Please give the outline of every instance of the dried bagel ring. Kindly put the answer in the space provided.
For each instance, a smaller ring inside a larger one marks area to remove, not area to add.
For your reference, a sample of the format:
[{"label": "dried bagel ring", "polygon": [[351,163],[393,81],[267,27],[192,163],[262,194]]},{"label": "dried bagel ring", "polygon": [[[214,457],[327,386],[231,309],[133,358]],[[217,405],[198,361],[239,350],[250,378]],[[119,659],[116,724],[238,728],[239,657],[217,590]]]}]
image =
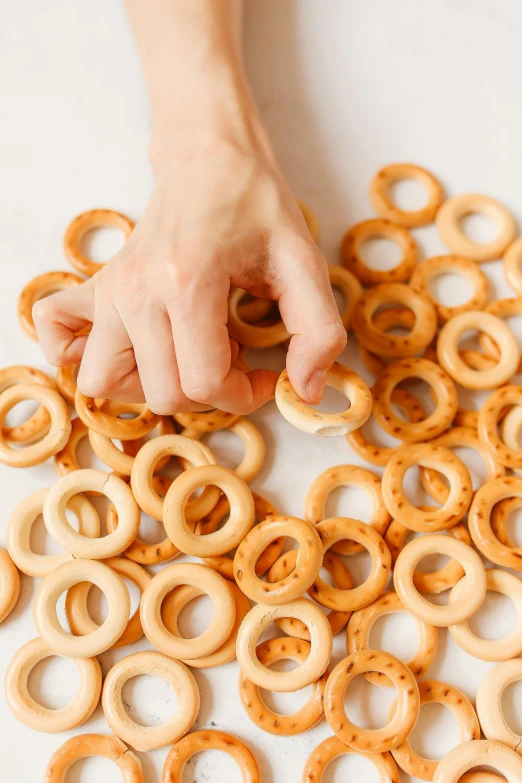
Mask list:
[{"label": "dried bagel ring", "polygon": [[45,774],[44,783],[65,783],[69,768],[78,760],[92,756],[102,756],[113,762],[120,770],[122,777],[122,783],[145,783],[140,760],[128,749],[126,745],[113,735],[89,734],[81,734],[70,738],[59,747],[50,758]]},{"label": "dried bagel ring", "polygon": [[[105,677],[102,694],[102,704],[104,715],[110,727],[117,736],[139,751],[148,751],[160,748],[177,741],[191,729],[198,715],[200,704],[200,693],[194,676],[184,664],[158,652],[147,650],[129,655],[115,663]],[[152,674],[163,679],[170,685],[177,697],[176,712],[168,719],[158,724],[146,726],[133,720],[129,715],[123,702],[122,689],[126,682],[135,676]]]},{"label": "dried bagel ring", "polygon": [[[331,576],[335,587],[344,590],[350,590],[353,586],[353,581],[349,571],[341,558],[329,550],[324,553],[322,566]],[[268,573],[267,578],[268,583],[276,582],[287,577],[296,567],[299,550],[293,549],[286,552],[278,558]],[[309,641],[310,637],[307,626],[297,618],[281,618],[275,620],[275,623],[286,635]],[[326,614],[334,637],[346,625],[352,613],[351,611],[338,611],[332,610]]]},{"label": "dried bagel ring", "polygon": [[[299,598],[294,601],[276,606],[257,604],[248,612],[238,631],[236,653],[240,668],[246,677],[260,687],[277,692],[292,692],[307,686],[321,677],[326,670],[330,659],[332,648],[332,635],[329,623],[319,607],[307,599]],[[305,661],[295,669],[284,672],[272,670],[261,664],[256,654],[258,641],[265,629],[271,622],[284,617],[291,617],[299,619],[306,624],[310,634],[311,649]]]},{"label": "dried bagel ring", "polygon": [[518,783],[522,778],[522,758],[515,752],[503,744],[489,740],[473,740],[461,744],[452,750],[440,761],[433,778],[433,783],[460,783],[464,773],[478,766],[487,765],[505,777],[507,783]]},{"label": "dried bagel ring", "polygon": [[[522,315],[522,296],[518,297],[499,299],[492,302],[486,309],[487,312],[503,320],[507,320],[511,317]],[[479,341],[481,346],[486,353],[497,361],[499,360],[499,350],[497,344],[491,336],[484,332],[479,332]],[[519,374],[522,370],[522,356],[519,356],[519,362],[517,370]]]},{"label": "dried bagel ring", "polygon": [[[390,435],[404,441],[418,442],[431,439],[439,435],[450,426],[458,407],[457,393],[454,382],[438,365],[426,359],[410,358],[398,361],[389,366],[377,377],[373,389],[373,413],[382,428]],[[394,413],[391,407],[391,396],[398,384],[412,378],[420,378],[430,385],[436,399],[435,411],[420,422],[406,422]]]},{"label": "dried bagel ring", "polygon": [[[395,447],[380,447],[373,444],[366,440],[361,428],[346,435],[346,440],[358,456],[376,466],[382,467],[386,466],[390,458],[400,449],[404,442]],[[418,423],[422,421],[426,418],[426,413],[421,404],[414,396],[404,389],[399,387],[394,389],[390,397],[390,401],[393,406],[397,407],[405,413],[408,421],[411,423]]]},{"label": "dried bagel ring", "polygon": [[[254,503],[249,486],[232,471],[220,466],[207,464],[184,472],[174,480],[168,491],[164,501],[163,522],[168,536],[177,548],[184,553],[202,557],[221,555],[230,551],[241,543],[253,525],[255,514]],[[185,511],[188,499],[194,491],[209,485],[219,488],[227,497],[230,503],[230,515],[223,527],[205,535],[197,535],[189,526]]]},{"label": "dried bagel ring", "polygon": [[[164,502],[158,493],[153,480],[154,472],[161,460],[166,456],[182,456],[196,467],[211,463],[215,465],[216,460],[209,449],[191,439],[176,434],[156,437],[143,445],[135,459],[131,474],[131,482],[132,490],[138,504],[143,511],[158,521],[163,522]],[[187,519],[191,521],[198,520],[207,515],[215,506],[220,496],[219,488],[210,486],[205,488],[199,497],[187,502],[184,512]]]},{"label": "dried bagel ring", "polygon": [[496,462],[508,468],[515,469],[522,469],[522,449],[507,446],[502,440],[498,431],[498,425],[506,406],[522,405],[522,386],[507,385],[495,390],[488,398],[478,414],[478,433],[481,440],[489,450]]},{"label": "dried bagel ring", "polygon": [[88,258],[82,251],[82,245],[85,235],[91,231],[102,228],[115,228],[122,231],[127,240],[134,228],[135,223],[122,213],[107,209],[95,209],[83,212],[74,218],[67,227],[63,241],[64,252],[67,259],[72,266],[87,277],[91,277],[103,268],[104,264],[95,262]]},{"label": "dried bagel ring", "polygon": [[218,431],[229,427],[240,418],[240,414],[234,414],[216,409],[200,412],[180,412],[174,414],[174,418],[183,428],[191,430],[196,430],[201,433]]},{"label": "dried bagel ring", "polygon": [[18,600],[20,592],[20,579],[18,571],[9,554],[4,550],[0,548],[0,623],[4,621],[14,608]]},{"label": "dried bagel ring", "polygon": [[[377,213],[381,216],[401,226],[414,227],[424,226],[433,222],[444,198],[443,190],[439,181],[427,170],[417,165],[409,163],[400,163],[387,165],[378,171],[372,180],[370,187],[370,199]],[[420,182],[428,192],[428,202],[421,208],[414,210],[404,210],[397,207],[390,195],[390,188],[397,183],[405,180],[414,180]]]},{"label": "dried bagel ring", "polygon": [[[451,537],[433,534],[429,534],[410,541],[399,554],[394,568],[394,586],[399,597],[408,610],[416,616],[438,627],[446,627],[464,621],[477,611],[485,598],[487,583],[485,567],[479,555],[468,545]],[[416,566],[422,558],[437,553],[456,558],[462,565],[466,576],[461,580],[464,587],[457,601],[447,605],[435,605],[425,599],[414,586],[412,577]]]},{"label": "dried bagel ring", "polygon": [[310,754],[306,762],[303,773],[303,783],[322,783],[325,769],[334,759],[346,754],[354,754],[366,760],[372,764],[379,776],[379,783],[400,783],[399,774],[397,767],[390,753],[368,753],[361,751],[357,751],[349,747],[335,735],[324,740]]},{"label": "dried bagel ring", "polygon": [[[502,661],[517,657],[522,651],[522,581],[514,575],[499,569],[487,569],[487,590],[503,594],[510,598],[515,606],[516,618],[516,625],[514,630],[507,636],[492,640],[481,638],[472,632],[466,621],[450,626],[449,630],[453,638],[460,647],[474,657],[486,661]],[[457,600],[462,593],[463,585],[462,580],[455,585],[450,593],[449,602]]]},{"label": "dried bagel ring", "polygon": [[[413,675],[404,663],[387,652],[371,650],[361,650],[342,660],[333,670],[327,682],[325,697],[325,715],[330,726],[340,740],[353,749],[381,753],[396,747],[406,739],[417,719],[420,706],[419,688]],[[345,706],[345,694],[348,686],[355,676],[371,671],[381,671],[389,676],[398,693],[397,706],[393,716],[386,726],[380,729],[368,729],[357,726],[347,717]]]},{"label": "dried bagel ring", "polygon": [[[353,613],[348,625],[346,637],[346,647],[349,655],[369,648],[369,639],[372,627],[379,618],[389,613],[408,612],[395,592],[385,592],[369,605],[358,610]],[[417,680],[424,676],[435,659],[438,646],[438,628],[416,617],[419,636],[418,650],[413,657],[405,663]],[[383,671],[370,671],[362,675],[369,681],[378,685],[393,687],[393,684]]]},{"label": "dried bagel ring", "polygon": [[351,316],[356,302],[362,293],[362,288],[361,284],[355,275],[342,267],[337,265],[329,265],[328,269],[331,286],[341,291],[345,300],[344,306],[340,313],[341,320],[347,332],[351,330]]},{"label": "dried bagel ring", "polygon": [[[93,621],[89,613],[88,604],[88,596],[93,584],[85,581],[74,585],[66,592],[65,611],[69,627],[73,636],[83,636],[95,630],[99,627],[97,623]],[[141,595],[152,577],[140,565],[124,557],[111,557],[100,562],[109,567],[122,577],[126,577],[137,586]],[[138,608],[130,618],[124,631],[118,640],[113,644],[111,650],[134,643],[143,636],[143,631]]]},{"label": "dried bagel ring", "polygon": [[[10,516],[6,531],[6,544],[9,554],[20,571],[32,577],[42,577],[53,570],[62,563],[73,559],[73,555],[66,551],[53,555],[41,555],[34,552],[31,546],[31,535],[33,526],[43,511],[45,500],[49,492],[47,488],[32,493],[19,503]],[[95,538],[100,535],[100,521],[98,513],[94,507],[84,495],[79,494],[71,497],[68,503],[68,509],[76,515],[79,525],[79,534]]]},{"label": "dried bagel ring", "polygon": [[9,664],[5,677],[5,692],[7,705],[15,717],[26,726],[37,731],[47,733],[58,733],[76,728],[88,720],[98,705],[102,686],[102,673],[96,657],[72,659],[78,670],[81,678],[81,685],[71,702],[64,707],[57,709],[46,708],[33,698],[28,689],[28,681],[31,673],[40,662],[55,655],[54,650],[42,638],[35,638],[28,642],[18,651]]},{"label": "dried bagel ring", "polygon": [[371,412],[371,394],[366,384],[357,374],[339,363],[335,362],[327,372],[326,385],[338,389],[350,400],[350,406],[345,411],[338,413],[329,413],[317,410],[303,402],[298,396],[291,383],[286,369],[282,371],[276,384],[275,398],[278,409],[285,419],[293,426],[302,431],[322,437],[333,437],[347,434],[362,425],[367,419]]},{"label": "dried bagel ring", "polygon": [[[418,250],[415,241],[406,228],[383,218],[376,218],[360,222],[348,230],[343,239],[341,246],[341,260],[343,264],[350,272],[354,274],[363,285],[370,286],[389,283],[400,283],[409,280],[412,272],[418,262]],[[400,262],[390,269],[383,270],[370,268],[362,259],[360,250],[362,245],[369,240],[383,237],[392,241],[398,246],[402,253]]]},{"label": "dried bagel ring", "polygon": [[[441,239],[451,252],[464,256],[479,262],[491,261],[501,257],[505,250],[516,237],[516,226],[514,218],[508,209],[493,198],[480,194],[466,194],[449,199],[440,207],[436,219],[436,223]],[[485,243],[476,242],[467,236],[462,229],[461,220],[466,216],[479,213],[492,219],[498,225],[498,234],[493,241]]]},{"label": "dried bagel ring", "polygon": [[[437,594],[453,587],[465,574],[464,569],[457,559],[451,559],[441,568],[432,572],[426,572],[415,569],[413,573],[413,585],[419,593],[433,593]],[[393,519],[386,532],[384,539],[390,551],[392,558],[392,566],[394,566],[398,556],[402,550],[407,536],[412,532],[407,527]],[[458,524],[446,531],[449,535],[471,546],[471,538],[467,528],[464,524]],[[427,507],[421,507],[424,511]]]},{"label": "dried bagel ring", "polygon": [[[415,316],[412,310],[402,307],[392,307],[378,312],[373,316],[372,322],[375,328],[385,333],[392,329],[402,328],[411,331],[415,324]],[[383,357],[368,350],[359,342],[358,347],[361,358],[366,368],[375,375],[377,375],[394,361],[394,357]]]},{"label": "dried bagel ring", "polygon": [[[139,509],[129,486],[119,476],[92,469],[82,469],[63,475],[49,491],[45,500],[43,514],[46,527],[52,538],[75,557],[100,560],[117,555],[124,551],[137,535],[140,520]],[[117,529],[103,537],[93,538],[82,534],[74,530],[66,516],[67,504],[73,496],[86,491],[95,491],[109,498],[117,510],[119,523]]]},{"label": "dried bagel ring", "polygon": [[[464,464],[453,452],[446,448],[426,443],[406,446],[399,450],[390,460],[385,469],[382,480],[382,493],[384,502],[391,516],[411,530],[418,532],[437,532],[451,527],[461,520],[468,510],[473,495],[471,479],[468,470]],[[414,465],[430,468],[442,473],[447,479],[450,485],[450,489],[443,506],[435,510],[423,511],[412,504],[406,496],[404,489],[404,478],[407,470]]]},{"label": "dried bagel ring", "polygon": [[75,406],[78,415],[89,429],[93,429],[105,437],[117,439],[121,441],[134,440],[145,436],[155,428],[160,420],[160,416],[151,412],[146,405],[142,404],[135,405],[128,403],[128,408],[137,414],[135,418],[129,419],[120,418],[116,415],[111,415],[103,410],[105,400],[100,405],[98,400],[87,397],[77,390],[75,398]]},{"label": "dried bagel ring", "polygon": [[334,544],[341,540],[353,540],[362,545],[369,552],[372,563],[370,573],[364,582],[356,587],[346,590],[331,586],[317,575],[308,591],[309,595],[317,602],[328,608],[340,611],[354,611],[373,602],[385,588],[391,568],[391,555],[382,538],[372,527],[360,521],[348,518],[337,517],[324,520],[316,525],[315,530],[319,533],[324,553]]},{"label": "dried bagel ring", "polygon": [[[426,680],[419,683],[420,699],[420,704],[436,703],[444,705],[451,710],[457,722],[459,729],[459,739],[460,743],[480,739],[481,734],[479,721],[473,705],[460,690],[446,683],[434,680]],[[413,750],[408,738],[402,743],[391,751],[393,757],[400,768],[413,777],[429,781],[433,780],[439,761],[425,758]],[[393,714],[394,704],[389,712]]]},{"label": "dried bagel ring", "polygon": [[[306,495],[304,513],[305,519],[316,525],[326,517],[326,505],[329,494],[335,489],[342,486],[349,486],[360,487],[368,493],[372,502],[373,510],[372,516],[368,524],[380,535],[384,534],[390,521],[390,516],[383,503],[381,488],[381,482],[376,474],[365,468],[354,465],[340,465],[329,468],[321,473],[313,482]],[[354,542],[344,541],[333,546],[332,551],[344,555],[349,555],[364,551],[364,547]]]},{"label": "dried bagel ring", "polygon": [[[324,715],[323,699],[325,687],[329,673],[327,669],[312,685],[313,690],[311,696],[299,711],[286,715],[272,711],[265,704],[259,692],[259,687],[240,672],[238,688],[241,701],[246,713],[254,724],[265,731],[280,736],[295,736],[311,729]],[[310,652],[310,643],[301,639],[283,637],[270,639],[257,646],[256,655],[261,665],[268,667],[272,663],[289,659],[302,664],[307,658]]]},{"label": "dried bagel ring", "polygon": [[[120,476],[131,476],[135,456],[144,444],[143,439],[121,441],[122,450],[118,449],[111,439],[89,428],[88,434],[91,447],[96,456]],[[113,416],[119,416],[124,413],[135,412],[135,406],[125,403],[109,400],[102,405],[102,410]],[[156,426],[152,432],[156,431],[158,436],[174,434],[176,431],[173,419],[169,416],[161,416]],[[165,456],[156,466],[157,471],[166,466],[170,460],[170,456]]]},{"label": "dried bagel ring", "polygon": [[507,525],[509,516],[515,511],[522,507],[522,497],[514,496],[501,501],[494,506],[490,517],[490,521],[491,529],[494,535],[501,543],[510,548],[515,546],[509,534]]},{"label": "dried bagel ring", "polygon": [[[444,323],[456,315],[469,310],[482,310],[486,306],[489,293],[489,285],[488,278],[475,262],[467,258],[454,255],[444,255],[426,259],[416,266],[409,283],[414,290],[431,299],[435,306],[440,324]],[[465,278],[473,285],[473,296],[461,305],[447,306],[439,302],[430,292],[429,283],[437,277],[446,274],[456,274]]]},{"label": "dried bagel ring", "polygon": [[[250,599],[262,604],[274,606],[288,602],[300,597],[312,584],[318,575],[322,564],[322,551],[321,540],[316,529],[307,522],[294,517],[284,516],[273,516],[251,529],[238,546],[234,559],[234,573],[237,584]],[[298,562],[295,569],[290,575],[276,582],[268,583],[259,578],[255,571],[255,565],[269,543],[286,535],[296,540],[300,546]]]},{"label": "dried bagel ring", "polygon": [[522,295],[522,272],[521,268],[522,258],[522,237],[515,240],[508,248],[505,252],[503,258],[503,265],[504,275],[508,283],[518,294]]},{"label": "dried bagel ring", "polygon": [[79,418],[75,418],[71,424],[71,431],[68,439],[63,449],[54,455],[54,464],[59,477],[80,469],[80,466],[76,456],[77,449],[82,440],[88,437],[89,431],[86,425]]},{"label": "dried bagel ring", "polygon": [[[230,510],[230,503],[224,495],[218,502],[214,510],[203,520],[196,523],[195,529],[196,535],[203,535],[216,531],[221,522]],[[255,564],[255,572],[257,576],[262,576],[272,567],[281,553],[284,543],[284,537],[271,540]],[[228,552],[227,554],[203,558],[203,562],[217,571],[224,577],[230,580],[235,580],[233,565],[233,556]],[[255,517],[260,523],[279,514],[273,505],[259,494],[252,492],[254,504]]]},{"label": "dried bagel ring", "polygon": [[[181,660],[206,656],[214,652],[226,642],[234,625],[236,606],[233,595],[228,582],[216,572],[204,565],[195,563],[180,563],[168,566],[154,576],[143,592],[140,605],[140,616],[145,635],[151,643],[166,655]],[[171,633],[165,625],[162,615],[162,603],[169,592],[179,585],[190,585],[204,591],[213,601],[214,613],[210,626],[197,637],[187,638]]]},{"label": "dried bagel ring", "polygon": [[[437,357],[444,370],[456,381],[461,385],[471,389],[491,389],[505,383],[516,373],[520,359],[520,352],[515,337],[503,320],[489,313],[480,311],[467,311],[455,316],[445,323],[441,330],[437,343]],[[498,363],[493,366],[480,370],[475,370],[469,367],[460,356],[458,345],[460,337],[469,330],[475,330],[487,333],[495,342],[500,350],[500,357]]]},{"label": "dried bagel ring", "polygon": [[506,688],[512,684],[522,679],[522,659],[517,658],[501,662],[489,671],[482,680],[477,691],[476,701],[477,711],[483,732],[487,739],[501,742],[514,750],[521,748],[522,737],[510,728],[503,713],[502,702],[502,696]]},{"label": "dried bagel ring", "polygon": [[38,276],[33,279],[25,286],[20,295],[18,301],[18,316],[21,327],[27,336],[36,341],[38,337],[32,314],[33,306],[39,301],[51,294],[83,284],[85,281],[78,276],[72,273],[61,271],[53,271]]},{"label": "dried bagel ring", "polygon": [[[395,283],[386,283],[366,290],[356,303],[352,315],[352,328],[359,342],[368,350],[378,355],[396,358],[413,356],[427,347],[434,338],[437,328],[437,318],[434,305],[428,298],[417,293],[407,285]],[[410,309],[414,313],[415,319],[413,327],[406,336],[395,336],[376,328],[373,318],[380,307],[397,305]]]},{"label": "dried bagel ring", "polygon": [[[453,427],[431,441],[432,445],[446,448],[465,447],[473,450],[481,456],[486,466],[487,472],[486,481],[505,475],[505,468],[496,462],[490,452],[480,440],[476,432],[466,427]],[[439,503],[445,503],[450,490],[440,476],[439,472],[423,466],[420,470],[420,478],[423,488]]]},{"label": "dried bagel ring", "polygon": [[[250,609],[250,602],[234,582],[228,585],[234,598],[236,610],[234,623],[227,639],[213,652],[197,658],[184,658],[183,663],[192,668],[212,668],[231,662],[236,656],[236,639],[239,628],[244,618]],[[175,636],[181,636],[178,626],[178,618],[183,609],[193,600],[204,594],[203,590],[188,584],[176,587],[165,597],[161,609],[161,616],[166,629]]]},{"label": "dried bagel ring", "polygon": [[245,292],[238,288],[232,288],[229,295],[228,308],[228,329],[231,337],[236,340],[241,345],[254,348],[266,348],[274,346],[284,342],[291,337],[285,326],[282,320],[267,326],[260,326],[256,324],[250,324],[241,320],[238,309],[242,298]]},{"label": "dried bagel ring", "polygon": [[[37,591],[33,608],[34,621],[41,637],[59,654],[71,657],[93,657],[109,649],[120,637],[127,625],[130,612],[130,597],[125,583],[113,570],[99,561],[75,559],[62,564],[44,577]],[[100,588],[104,593],[108,603],[108,615],[100,627],[85,636],[76,637],[63,630],[57,615],[57,602],[61,594],[74,585],[86,581],[91,582]]]},{"label": "dried bagel ring", "polygon": [[63,449],[67,442],[71,431],[71,422],[66,402],[55,389],[35,383],[11,386],[0,393],[0,425],[2,425],[9,411],[18,403],[27,400],[35,400],[45,407],[50,417],[50,425],[42,439],[18,449],[13,449],[4,441],[2,429],[0,437],[0,461],[12,467],[22,468],[35,466],[45,461]]},{"label": "dried bagel ring", "polygon": [[[247,418],[242,416],[226,426],[226,429],[239,437],[244,447],[245,455],[241,462],[233,471],[248,484],[259,474],[263,466],[265,460],[266,452],[265,440],[262,434],[252,421]],[[204,433],[194,429],[187,428],[182,431],[181,435],[199,441]],[[185,471],[188,466],[187,461],[180,457],[180,464]]]},{"label": "dried bagel ring", "polygon": [[522,497],[522,478],[511,476],[491,480],[483,485],[476,493],[468,515],[468,526],[474,544],[481,554],[486,558],[497,565],[522,571],[522,547],[511,547],[500,541],[492,530],[492,512],[495,505],[509,498]]},{"label": "dried bagel ring", "polygon": [[183,773],[186,764],[195,754],[208,750],[219,750],[229,755],[236,763],[241,771],[242,783],[261,783],[261,775],[257,761],[249,747],[235,736],[216,730],[204,730],[190,733],[177,742],[171,749],[165,761],[162,776],[162,783],[182,783]]},{"label": "dried bagel ring", "polygon": [[60,392],[68,404],[74,407],[75,403],[75,397],[77,389],[76,381],[80,365],[70,365],[57,368],[56,373],[56,384]]},{"label": "dried bagel ring", "polygon": [[[6,426],[2,427],[2,439],[6,442],[22,444],[30,444],[39,440],[48,430],[50,423],[50,416],[45,406],[41,405],[36,412],[20,425],[11,427]],[[0,393],[11,386],[28,383],[33,384],[40,384],[56,390],[56,385],[50,377],[40,370],[27,366],[11,366],[0,369]]]},{"label": "dried bagel ring", "polygon": [[[506,447],[515,451],[522,450],[520,438],[522,431],[522,406],[517,405],[510,409],[503,420],[501,427],[501,439]],[[519,468],[512,471],[517,475],[521,475],[522,472]]]},{"label": "dried bagel ring", "polygon": [[[136,536],[122,554],[127,558],[141,565],[152,565],[165,562],[176,557],[180,554],[179,550],[174,545],[167,536],[159,542],[155,543],[148,543],[140,539]],[[152,476],[152,485],[156,494],[160,497],[165,496],[173,480],[164,476]],[[106,522],[107,531],[111,533],[116,530],[118,523],[118,516],[115,506],[111,503],[107,511]],[[163,523],[159,522],[163,531]]]}]

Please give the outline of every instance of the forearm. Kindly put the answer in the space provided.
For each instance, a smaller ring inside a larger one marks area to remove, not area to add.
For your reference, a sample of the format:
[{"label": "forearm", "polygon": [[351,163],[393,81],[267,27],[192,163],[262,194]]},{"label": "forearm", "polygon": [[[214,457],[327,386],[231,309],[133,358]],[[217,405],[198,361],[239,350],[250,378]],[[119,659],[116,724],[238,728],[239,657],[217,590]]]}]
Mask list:
[{"label": "forearm", "polygon": [[211,132],[246,140],[252,135],[263,136],[254,103],[248,86],[241,55],[241,28],[242,0],[130,0],[125,0],[143,66],[149,94],[153,121],[153,152],[166,146],[191,144],[196,136]]}]

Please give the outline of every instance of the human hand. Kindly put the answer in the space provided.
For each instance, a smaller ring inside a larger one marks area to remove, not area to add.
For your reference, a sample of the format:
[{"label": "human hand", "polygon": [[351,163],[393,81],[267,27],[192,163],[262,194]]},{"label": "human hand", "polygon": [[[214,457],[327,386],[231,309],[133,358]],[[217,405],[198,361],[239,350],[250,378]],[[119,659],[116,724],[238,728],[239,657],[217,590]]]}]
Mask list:
[{"label": "human hand", "polygon": [[[301,213],[266,144],[254,140],[247,145],[219,137],[206,136],[178,149],[175,154],[160,144],[153,151],[158,184],[145,212],[123,249],[83,286],[56,294],[37,303],[33,314],[42,348],[50,363],[59,366],[81,362],[77,387],[87,396],[146,402],[152,411],[162,414],[215,407],[235,413],[248,414],[273,396],[277,375],[267,370],[241,371],[232,366],[232,350],[227,330],[227,303],[230,285],[278,302],[284,324],[292,336],[287,361],[288,374],[299,396],[308,403],[317,403],[322,397],[326,372],[346,343],[346,337],[332,293],[326,263],[312,240]],[[76,334],[92,322],[89,336]]]}]

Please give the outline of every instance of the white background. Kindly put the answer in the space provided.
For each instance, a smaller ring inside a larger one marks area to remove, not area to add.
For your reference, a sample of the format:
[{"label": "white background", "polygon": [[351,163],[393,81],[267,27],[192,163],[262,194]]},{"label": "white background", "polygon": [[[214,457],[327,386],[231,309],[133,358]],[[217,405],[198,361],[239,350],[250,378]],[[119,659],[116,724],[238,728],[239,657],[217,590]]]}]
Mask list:
[{"label": "white background", "polygon": [[[522,5],[515,0],[344,0],[251,0],[247,5],[245,52],[254,90],[283,167],[296,194],[316,210],[321,226],[321,245],[329,262],[335,263],[341,236],[350,224],[372,215],[367,193],[371,175],[386,162],[409,160],[425,165],[441,178],[449,194],[478,191],[499,197],[520,217],[522,103],[520,99],[520,60]],[[0,133],[0,250],[4,274],[0,291],[1,364],[27,363],[46,369],[37,345],[23,335],[16,321],[16,298],[30,277],[47,270],[67,268],[61,250],[61,238],[68,221],[79,211],[94,207],[114,207],[138,219],[148,198],[152,183],[146,155],[150,126],[144,86],[122,8],[118,0],[56,0],[51,3],[3,0],[0,30],[0,67],[2,90]],[[309,733],[293,738],[276,738],[257,729],[244,714],[236,693],[237,664],[195,674],[203,696],[197,728],[216,726],[246,739],[260,760],[263,782],[299,781],[306,755],[331,732],[325,721]],[[269,453],[265,468],[253,485],[287,514],[301,515],[306,491],[314,477],[330,465],[359,462],[342,438],[320,442],[287,426],[271,403],[253,417],[266,437]],[[49,756],[69,735],[40,735],[17,723],[0,698],[0,783],[41,780]],[[438,657],[428,675],[458,686],[473,700],[479,682],[490,666],[467,656],[441,631]],[[30,609],[37,581],[23,578],[20,603],[0,629],[0,674],[18,647],[36,635]],[[65,706],[75,690],[75,673],[72,663],[56,658],[39,666],[31,678],[31,689],[50,707]],[[425,707],[414,735],[414,748],[436,758],[457,743],[457,727],[446,709]],[[55,477],[52,462],[24,472],[0,468],[3,522],[0,526],[0,544],[9,513],[28,492],[50,485]],[[164,682],[141,677],[125,693],[139,719],[145,722],[164,720],[174,707],[174,697]],[[393,693],[363,683],[354,685],[347,700],[349,715],[368,726],[383,725]],[[408,658],[416,647],[415,622],[398,615],[377,625],[371,642]],[[202,755],[185,771],[184,783],[241,780],[233,763],[219,753]],[[514,623],[513,605],[506,599],[489,595],[474,627],[490,637],[504,635]],[[116,782],[120,775],[110,763],[97,759],[76,764],[66,783]],[[377,777],[369,763],[348,756],[330,767],[323,781],[360,780],[376,783]],[[339,490],[332,499],[327,512],[368,518],[369,507],[363,494]],[[233,465],[240,452],[232,435],[219,434],[208,440],[224,464]],[[522,731],[521,692],[516,685],[507,693],[503,703],[514,730]],[[141,755],[146,783],[158,783],[166,750]],[[424,257],[444,251],[433,229],[415,232]],[[497,261],[484,267],[494,283],[491,298],[510,294]],[[452,280],[441,287],[447,302],[466,299],[466,284]],[[303,703],[306,693],[266,698],[283,711]],[[78,732],[108,731],[101,709]],[[184,631],[204,628],[206,608],[184,623]],[[92,248],[106,257],[119,245],[109,236]],[[349,562],[357,579],[368,570],[367,554]],[[388,247],[373,248],[374,260],[392,262]],[[337,636],[333,664],[344,656],[344,633]],[[342,359],[360,369],[353,342]],[[127,650],[101,656],[104,671]],[[469,228],[485,239],[489,228],[476,224]],[[417,191],[405,188],[398,196],[414,200]],[[282,360],[276,351],[271,359],[275,365]],[[37,545],[45,546],[42,528]]]}]

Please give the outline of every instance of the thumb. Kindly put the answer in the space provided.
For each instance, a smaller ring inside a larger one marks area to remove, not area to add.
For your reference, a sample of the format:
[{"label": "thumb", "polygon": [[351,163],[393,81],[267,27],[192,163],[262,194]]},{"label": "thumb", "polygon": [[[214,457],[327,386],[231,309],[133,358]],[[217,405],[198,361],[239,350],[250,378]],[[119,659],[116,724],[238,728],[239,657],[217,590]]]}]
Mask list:
[{"label": "thumb", "polygon": [[[327,372],[346,345],[346,330],[341,321],[330,283],[326,261],[318,249],[314,247],[308,247],[307,252],[300,254],[298,266],[295,258],[282,258],[282,268],[289,271],[280,281],[280,290],[279,307],[284,324],[291,335],[290,345],[287,357],[287,369],[290,381],[300,398],[311,405],[321,401],[324,391]],[[298,282],[296,285],[296,270],[298,275]]]},{"label": "thumb", "polygon": [[82,357],[88,334],[94,318],[94,282],[90,280],[79,286],[63,291],[45,298],[35,303],[32,313],[42,351],[49,363],[55,366],[65,366],[78,363]]}]

